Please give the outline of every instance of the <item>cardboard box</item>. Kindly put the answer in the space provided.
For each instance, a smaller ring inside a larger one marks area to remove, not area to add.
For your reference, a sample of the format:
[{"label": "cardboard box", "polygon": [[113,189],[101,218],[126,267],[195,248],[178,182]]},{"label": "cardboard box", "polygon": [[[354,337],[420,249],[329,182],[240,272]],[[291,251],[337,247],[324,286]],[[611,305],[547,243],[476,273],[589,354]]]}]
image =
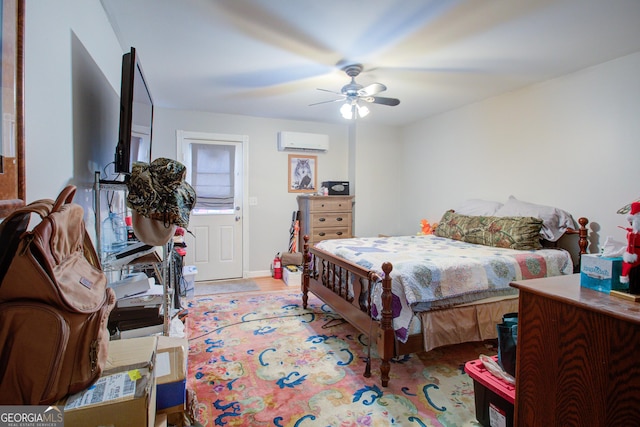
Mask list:
[{"label": "cardboard box", "polygon": [[156,411],[159,413],[167,413],[184,412],[186,400],[186,387],[187,365],[189,344],[187,338],[181,338],[161,336],[158,339],[158,348],[156,358],[156,372],[157,392]]},{"label": "cardboard box", "polygon": [[302,278],[302,269],[298,267],[292,266],[285,266],[283,269],[283,280],[287,286],[301,286]]},{"label": "cardboard box", "polygon": [[623,290],[628,289],[628,284],[621,284],[620,279],[622,264],[622,257],[602,257],[596,254],[583,254],[581,257],[581,268],[580,283],[582,287],[593,289],[602,292],[608,293],[612,290]]},{"label": "cardboard box", "polygon": [[102,375],[107,375],[120,372],[123,372],[138,368],[146,368],[152,371],[155,363],[158,338],[154,336],[109,341],[107,360],[103,369]]},{"label": "cardboard box", "polygon": [[154,427],[156,419],[156,392],[155,365],[157,337],[143,337],[134,339],[110,341],[108,357],[103,374],[95,384],[83,391],[64,399],[61,403],[64,408],[65,426],[94,427],[110,425],[117,426]]},{"label": "cardboard box", "polygon": [[167,415],[165,414],[158,414],[156,417],[155,427],[167,427],[168,425]]},{"label": "cardboard box", "polygon": [[132,371],[118,373],[101,377],[94,385],[83,391],[67,398],[64,404],[65,427],[90,427],[109,426],[154,427],[155,423],[156,401],[156,389],[155,376],[148,369],[137,369]]}]

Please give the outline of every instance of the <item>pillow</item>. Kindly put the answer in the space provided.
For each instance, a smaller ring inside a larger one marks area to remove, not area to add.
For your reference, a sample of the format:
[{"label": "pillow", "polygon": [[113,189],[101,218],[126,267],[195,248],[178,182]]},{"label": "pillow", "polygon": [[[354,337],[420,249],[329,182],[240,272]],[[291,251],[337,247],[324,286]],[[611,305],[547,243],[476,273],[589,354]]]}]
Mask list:
[{"label": "pillow", "polygon": [[484,216],[472,216],[462,215],[448,210],[443,216],[435,231],[436,236],[449,238],[482,245],[489,246],[522,250],[541,249],[540,232],[543,223],[541,219],[533,217],[506,217]]},{"label": "pillow", "polygon": [[569,228],[576,228],[575,221],[569,213],[561,209],[549,206],[542,205],[521,201],[512,196],[510,196],[506,203],[494,215],[499,217],[508,216],[529,216],[539,218],[543,220],[543,224],[541,234],[543,238],[551,242],[557,241],[564,233]]},{"label": "pillow", "polygon": [[490,216],[494,215],[497,210],[504,205],[500,202],[483,200],[481,199],[468,199],[461,203],[458,207],[454,208],[454,212],[465,215],[476,215]]}]

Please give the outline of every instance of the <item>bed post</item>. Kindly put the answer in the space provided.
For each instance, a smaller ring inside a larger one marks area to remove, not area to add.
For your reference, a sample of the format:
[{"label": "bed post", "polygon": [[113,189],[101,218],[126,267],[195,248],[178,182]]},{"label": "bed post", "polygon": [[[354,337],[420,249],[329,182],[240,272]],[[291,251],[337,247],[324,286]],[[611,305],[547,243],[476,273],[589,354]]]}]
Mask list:
[{"label": "bed post", "polygon": [[579,241],[580,255],[587,253],[588,241],[588,231],[586,227],[589,221],[586,217],[581,217],[577,220],[580,226],[578,232],[579,237]]},{"label": "bed post", "polygon": [[393,327],[392,296],[392,283],[390,274],[392,270],[392,263],[386,262],[381,266],[385,276],[382,280],[382,293],[381,298],[382,306],[380,326],[381,330],[381,335],[378,340],[378,352],[381,358],[381,382],[383,387],[387,387],[389,382],[390,361],[394,354],[395,344],[395,333]]},{"label": "bed post", "polygon": [[310,277],[309,268],[310,261],[309,244],[309,236],[304,234],[303,239],[304,242],[303,247],[303,273],[301,287],[303,308],[307,309],[308,301],[309,277]]}]

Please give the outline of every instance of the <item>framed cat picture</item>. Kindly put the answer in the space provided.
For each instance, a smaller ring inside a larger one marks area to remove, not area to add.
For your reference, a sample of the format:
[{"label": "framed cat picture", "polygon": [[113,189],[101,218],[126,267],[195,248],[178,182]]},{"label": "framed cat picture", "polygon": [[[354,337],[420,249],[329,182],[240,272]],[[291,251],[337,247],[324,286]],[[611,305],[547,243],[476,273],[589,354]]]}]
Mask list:
[{"label": "framed cat picture", "polygon": [[288,192],[307,192],[312,193],[317,191],[317,156],[292,154],[289,154],[288,159]]}]

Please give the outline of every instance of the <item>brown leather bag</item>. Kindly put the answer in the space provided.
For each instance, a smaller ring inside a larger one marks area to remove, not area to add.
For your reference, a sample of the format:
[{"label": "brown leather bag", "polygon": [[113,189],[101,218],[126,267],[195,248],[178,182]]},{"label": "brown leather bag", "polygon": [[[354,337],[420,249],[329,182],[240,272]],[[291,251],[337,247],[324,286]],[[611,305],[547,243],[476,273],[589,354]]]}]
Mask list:
[{"label": "brown leather bag", "polygon": [[[107,281],[95,249],[85,228],[83,207],[71,202],[76,191],[75,186],[67,186],[55,201],[46,199],[34,202],[11,213],[0,225],[0,364],[0,404],[50,404],[65,396],[85,389],[98,379],[106,362],[109,337],[107,326],[108,318],[116,300],[113,290],[107,287]],[[27,230],[33,212],[42,218],[31,230]]]}]

